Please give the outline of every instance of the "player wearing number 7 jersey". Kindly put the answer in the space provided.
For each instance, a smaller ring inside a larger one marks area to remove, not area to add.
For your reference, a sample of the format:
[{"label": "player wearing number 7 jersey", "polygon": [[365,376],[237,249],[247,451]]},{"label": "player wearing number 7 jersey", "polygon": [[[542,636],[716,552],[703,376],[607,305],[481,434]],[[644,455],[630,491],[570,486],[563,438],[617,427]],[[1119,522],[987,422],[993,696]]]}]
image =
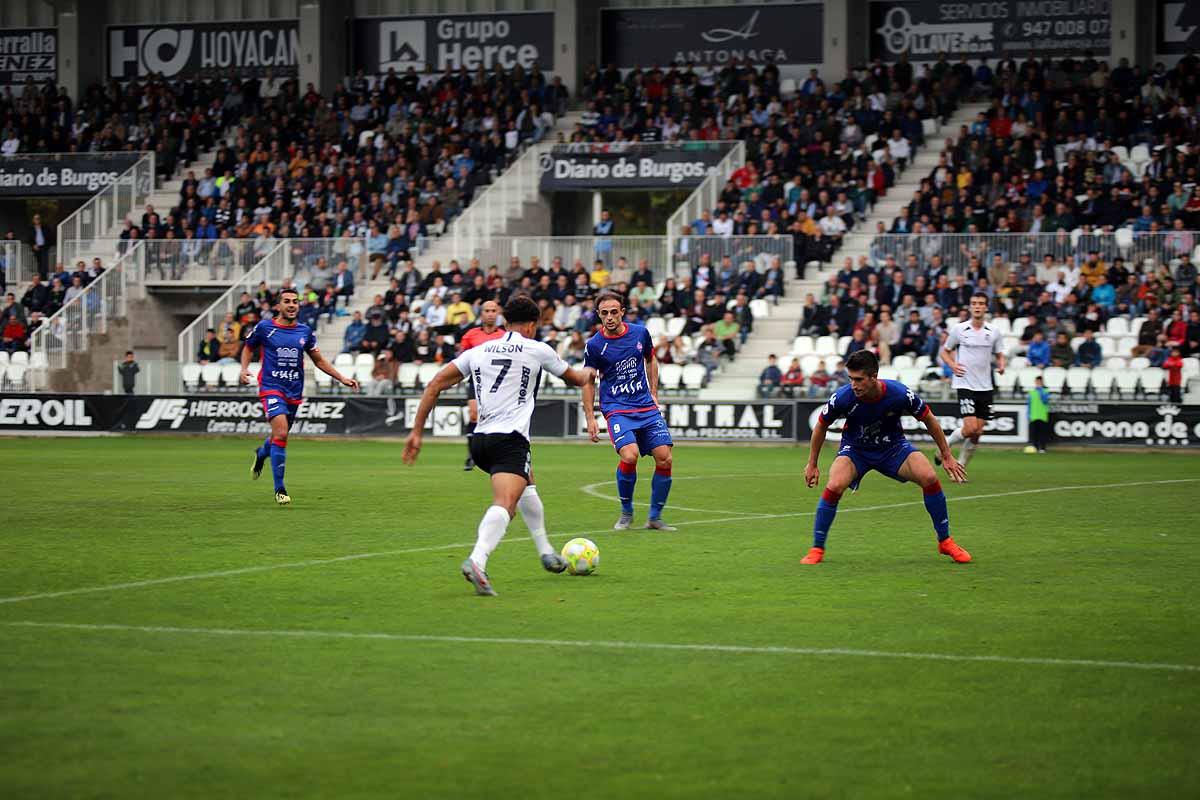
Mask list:
[{"label": "player wearing number 7 jersey", "polygon": [[496,595],[486,570],[488,559],[500,542],[516,510],[520,510],[546,570],[560,574],[567,564],[549,543],[546,535],[544,509],[534,483],[529,440],[530,423],[543,370],[563,379],[567,383],[578,387],[594,379],[593,369],[576,370],[568,366],[549,345],[534,339],[541,309],[529,297],[522,295],[510,299],[504,309],[507,333],[463,352],[436,374],[423,393],[403,455],[404,463],[413,466],[421,449],[425,423],[440,394],[466,378],[473,383],[478,406],[478,422],[469,445],[475,466],[490,474],[493,501],[478,526],[476,544],[469,558],[462,563],[461,572],[480,595]]}]

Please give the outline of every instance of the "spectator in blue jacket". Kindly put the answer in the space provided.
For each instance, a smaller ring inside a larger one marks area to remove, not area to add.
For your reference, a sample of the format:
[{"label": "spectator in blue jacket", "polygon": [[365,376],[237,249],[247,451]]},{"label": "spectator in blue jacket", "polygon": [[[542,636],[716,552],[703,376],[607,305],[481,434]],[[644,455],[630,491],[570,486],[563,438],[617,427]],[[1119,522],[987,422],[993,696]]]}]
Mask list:
[{"label": "spectator in blue jacket", "polygon": [[1037,367],[1046,367],[1050,365],[1050,346],[1041,331],[1036,331],[1030,341],[1027,352],[1027,359],[1030,366]]},{"label": "spectator in blue jacket", "polygon": [[1109,283],[1106,274],[1099,276],[1099,284],[1092,288],[1091,301],[1099,305],[1107,315],[1112,309],[1116,302],[1116,293],[1114,287]]},{"label": "spectator in blue jacket", "polygon": [[768,366],[764,369],[760,375],[760,381],[758,389],[759,396],[764,399],[770,397],[777,391],[780,386],[782,378],[782,374],[777,364],[777,358],[775,354],[768,355]]},{"label": "spectator in blue jacket", "polygon": [[1084,332],[1084,340],[1079,346],[1076,357],[1076,365],[1092,368],[1100,366],[1103,358],[1101,345],[1094,338],[1094,333],[1090,330]]},{"label": "spectator in blue jacket", "polygon": [[366,332],[366,325],[363,320],[361,311],[355,311],[351,321],[346,330],[344,335],[343,352],[357,353],[361,347],[362,340]]}]

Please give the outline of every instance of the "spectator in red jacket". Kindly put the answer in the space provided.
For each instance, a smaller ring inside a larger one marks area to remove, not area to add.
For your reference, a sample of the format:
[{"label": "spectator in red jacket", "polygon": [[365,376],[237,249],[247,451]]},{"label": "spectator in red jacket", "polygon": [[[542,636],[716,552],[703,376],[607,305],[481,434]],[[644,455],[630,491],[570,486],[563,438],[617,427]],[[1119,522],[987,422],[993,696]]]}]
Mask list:
[{"label": "spectator in red jacket", "polygon": [[1168,399],[1174,403],[1182,403],[1182,383],[1183,360],[1180,348],[1173,346],[1170,357],[1163,362],[1163,367],[1168,375],[1166,380]]},{"label": "spectator in red jacket", "polygon": [[26,327],[23,321],[14,314],[7,317],[0,339],[0,350],[11,352],[25,349]]}]

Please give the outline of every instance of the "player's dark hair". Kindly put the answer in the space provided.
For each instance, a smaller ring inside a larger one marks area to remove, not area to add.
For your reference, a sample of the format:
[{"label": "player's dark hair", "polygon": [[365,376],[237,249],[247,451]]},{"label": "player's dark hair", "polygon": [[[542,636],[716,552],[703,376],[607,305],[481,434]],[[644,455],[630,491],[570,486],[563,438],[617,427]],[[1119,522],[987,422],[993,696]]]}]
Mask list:
[{"label": "player's dark hair", "polygon": [[300,293],[297,289],[288,287],[290,288],[284,288],[280,290],[277,296],[277,301],[282,299],[283,295],[288,293],[295,294],[299,300]]},{"label": "player's dark hair", "polygon": [[595,299],[595,306],[597,309],[601,306],[603,302],[610,300],[615,300],[623,310],[626,306],[626,301],[624,296],[618,292],[606,289],[598,293]]},{"label": "player's dark hair", "polygon": [[878,357],[872,352],[868,350],[860,350],[850,355],[845,364],[847,370],[861,371],[872,377],[878,375],[879,364]]},{"label": "player's dark hair", "polygon": [[541,312],[537,304],[528,295],[514,295],[504,306],[503,315],[507,324],[521,324],[531,322],[537,322],[540,318]]},{"label": "player's dark hair", "polygon": [[982,292],[976,292],[972,294],[970,299],[973,300],[977,298],[983,299],[985,302],[990,303],[990,298],[986,293]]}]

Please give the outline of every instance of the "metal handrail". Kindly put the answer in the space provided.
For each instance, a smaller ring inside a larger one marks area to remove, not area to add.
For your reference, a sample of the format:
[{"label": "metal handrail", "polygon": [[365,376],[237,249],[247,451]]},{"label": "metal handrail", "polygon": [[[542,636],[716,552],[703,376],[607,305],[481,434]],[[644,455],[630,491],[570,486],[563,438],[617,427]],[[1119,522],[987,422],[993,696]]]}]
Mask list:
[{"label": "metal handrail", "polygon": [[106,187],[100,190],[57,226],[57,260],[66,265],[72,265],[81,251],[78,245],[69,244],[81,240],[90,242],[103,237],[120,224],[127,214],[146,202],[154,191],[155,165],[155,153],[149,150],[132,166]]}]

